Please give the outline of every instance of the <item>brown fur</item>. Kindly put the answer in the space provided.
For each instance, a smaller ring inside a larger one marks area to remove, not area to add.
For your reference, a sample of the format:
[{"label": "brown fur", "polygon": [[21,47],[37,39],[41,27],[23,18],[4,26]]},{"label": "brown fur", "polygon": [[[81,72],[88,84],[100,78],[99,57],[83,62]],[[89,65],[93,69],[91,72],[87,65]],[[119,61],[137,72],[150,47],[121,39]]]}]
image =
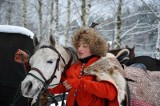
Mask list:
[{"label": "brown fur", "polygon": [[103,40],[105,39],[101,37],[103,36],[100,36],[100,35],[95,29],[91,28],[81,28],[76,31],[75,32],[73,35],[72,40],[73,45],[77,50],[79,41],[82,41],[88,44],[89,44],[89,45],[91,49],[92,54],[96,55],[97,56],[105,56],[106,54],[107,51],[108,53],[108,45],[107,41]]}]

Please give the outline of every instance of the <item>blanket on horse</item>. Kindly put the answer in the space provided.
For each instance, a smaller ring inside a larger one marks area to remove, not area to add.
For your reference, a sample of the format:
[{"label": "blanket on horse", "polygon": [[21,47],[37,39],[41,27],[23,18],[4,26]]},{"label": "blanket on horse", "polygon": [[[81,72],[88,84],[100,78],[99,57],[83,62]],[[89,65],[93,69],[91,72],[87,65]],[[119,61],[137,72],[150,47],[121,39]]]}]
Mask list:
[{"label": "blanket on horse", "polygon": [[[127,97],[127,102],[129,106],[160,106],[160,72],[156,71],[157,72],[151,71],[153,72],[147,71],[147,72],[139,68],[131,67],[127,67],[124,65],[123,69],[120,64],[117,60],[116,58],[111,58],[105,57],[101,59],[94,63],[84,70],[84,72],[88,74],[94,75],[96,76],[98,81],[105,80],[111,80],[116,86],[118,90],[119,96],[118,95],[120,102],[124,99],[124,92],[126,93]],[[126,87],[125,84],[126,84],[123,78],[125,78],[127,82],[127,88],[124,87]]]},{"label": "blanket on horse", "polygon": [[131,104],[131,106],[160,106],[160,72],[156,71],[147,71],[147,72],[139,68],[132,67],[128,67],[124,66],[124,67],[125,74],[124,77],[129,80],[127,81],[129,89],[129,95],[128,95],[130,99],[129,104]]}]

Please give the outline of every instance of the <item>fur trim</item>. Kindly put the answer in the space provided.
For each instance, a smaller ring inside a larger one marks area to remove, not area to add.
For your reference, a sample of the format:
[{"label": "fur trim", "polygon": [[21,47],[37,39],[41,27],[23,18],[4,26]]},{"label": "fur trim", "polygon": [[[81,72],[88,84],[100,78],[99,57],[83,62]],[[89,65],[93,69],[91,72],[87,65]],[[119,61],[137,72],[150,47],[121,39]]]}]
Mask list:
[{"label": "fur trim", "polygon": [[91,28],[82,28],[78,29],[78,30],[74,32],[74,34],[72,38],[72,43],[73,45],[77,50],[79,41],[82,41],[88,44],[89,44],[91,51],[91,53],[97,56],[105,56],[106,54],[107,51],[108,53],[108,44],[106,40],[105,42],[105,39],[100,36],[100,35],[95,29]]},{"label": "fur trim", "polygon": [[88,75],[88,74],[91,75],[95,75],[97,77],[97,81],[109,81],[114,84],[118,91],[118,95],[119,103],[123,102],[121,101],[124,100],[125,96],[126,82],[126,81],[120,72],[121,68],[120,69],[118,65],[114,65],[112,61],[109,58],[103,57],[97,61],[96,62],[92,64],[88,67],[84,69],[84,73]]}]

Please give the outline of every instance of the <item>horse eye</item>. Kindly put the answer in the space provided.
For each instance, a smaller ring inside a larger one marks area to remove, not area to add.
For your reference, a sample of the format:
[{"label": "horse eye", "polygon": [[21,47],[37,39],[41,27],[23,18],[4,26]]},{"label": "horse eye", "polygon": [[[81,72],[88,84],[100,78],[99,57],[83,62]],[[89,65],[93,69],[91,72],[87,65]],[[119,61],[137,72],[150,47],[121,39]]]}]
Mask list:
[{"label": "horse eye", "polygon": [[52,62],[54,61],[51,60],[47,61],[47,63],[54,63]]}]

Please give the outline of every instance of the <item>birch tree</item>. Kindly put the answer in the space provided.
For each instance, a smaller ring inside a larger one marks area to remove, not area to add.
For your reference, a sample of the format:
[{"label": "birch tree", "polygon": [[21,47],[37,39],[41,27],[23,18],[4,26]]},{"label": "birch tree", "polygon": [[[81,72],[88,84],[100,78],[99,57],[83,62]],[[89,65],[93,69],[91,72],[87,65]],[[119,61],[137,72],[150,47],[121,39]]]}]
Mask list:
[{"label": "birch tree", "polygon": [[91,0],[82,0],[81,13],[82,13],[81,18],[82,26],[88,26],[89,15],[89,11],[91,7]]},{"label": "birch tree", "polygon": [[55,27],[56,31],[59,31],[59,0],[56,0],[56,20],[55,18],[56,25],[56,29]]},{"label": "birch tree", "polygon": [[55,37],[55,40],[59,42],[59,37],[61,36],[58,36],[59,28],[59,0],[55,0],[55,31],[53,32]]},{"label": "birch tree", "polygon": [[69,35],[70,25],[70,21],[71,9],[70,11],[71,7],[71,0],[67,0],[67,18],[66,29],[65,40],[66,38],[65,42],[66,46],[69,41]]},{"label": "birch tree", "polygon": [[6,1],[6,7],[7,11],[6,16],[6,23],[9,25],[11,25],[11,21],[12,17],[11,19],[12,15],[13,10],[12,12],[13,8],[13,3],[15,2],[10,1]]},{"label": "birch tree", "polygon": [[116,40],[115,38],[116,46],[115,44],[116,48],[120,48],[121,46],[121,29],[122,23],[121,18],[122,16],[121,15],[122,11],[121,13],[122,9],[121,11],[122,7],[122,0],[119,0],[118,6],[117,9],[117,13],[116,20],[115,24],[116,22],[115,29],[115,36]]},{"label": "birch tree", "polygon": [[156,58],[160,60],[160,14],[158,17],[158,34],[156,46]]},{"label": "birch tree", "polygon": [[22,13],[23,15],[22,14],[23,17],[23,26],[27,28],[27,2],[28,1],[24,0],[23,1]]},{"label": "birch tree", "polygon": [[50,19],[49,32],[50,36],[53,32],[53,28],[54,16],[54,0],[51,0],[51,4],[50,2],[51,6],[50,11]]},{"label": "birch tree", "polygon": [[38,35],[41,36],[42,36],[42,0],[38,0],[38,17],[39,21],[38,28]]},{"label": "birch tree", "polygon": [[158,21],[158,33],[156,45],[156,56],[154,56],[158,59],[160,59],[160,15],[158,15],[145,3],[147,2],[145,2],[142,0],[141,0],[146,6],[147,7],[148,7],[151,12],[157,17]]}]

